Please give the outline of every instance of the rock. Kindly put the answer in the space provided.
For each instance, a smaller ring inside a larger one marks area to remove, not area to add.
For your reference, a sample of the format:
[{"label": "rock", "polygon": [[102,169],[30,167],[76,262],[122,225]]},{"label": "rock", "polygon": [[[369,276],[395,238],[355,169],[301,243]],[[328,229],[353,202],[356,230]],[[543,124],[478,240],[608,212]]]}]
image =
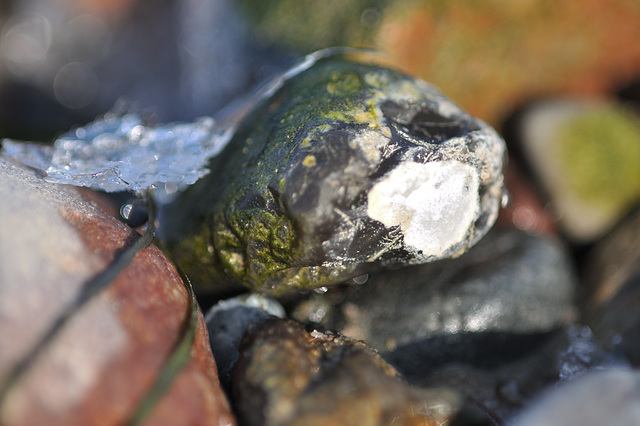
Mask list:
[{"label": "rock", "polygon": [[[108,286],[75,312],[54,337],[38,354],[22,376],[9,388],[8,379],[17,366],[36,346],[46,331],[78,295],[85,283],[105,269],[121,251],[140,237],[136,232],[99,209],[71,187],[49,184],[33,171],[0,158],[0,273],[0,396],[0,422],[4,425],[40,424],[122,424],[132,419],[182,335],[189,310],[189,296],[176,269],[157,247],[152,245],[139,252],[131,263]],[[194,346],[184,355],[190,357],[159,401],[153,405],[147,421],[156,424],[231,424],[235,421],[218,381],[215,365],[208,343],[205,323],[199,313]]]},{"label": "rock", "polygon": [[379,24],[386,5],[390,1],[365,1],[355,0],[337,1],[330,4],[307,3],[303,6],[292,0],[278,0],[267,3],[254,0],[242,0],[238,2],[249,19],[259,39],[282,46],[286,46],[301,51],[311,51],[333,46],[365,46],[372,47],[376,28]]},{"label": "rock", "polygon": [[[564,2],[551,9],[539,2],[505,3],[498,8],[491,2],[484,3],[432,2],[428,1],[404,2],[389,1],[370,46],[388,54],[388,62],[406,72],[434,83],[472,114],[494,125],[524,100],[561,94],[610,98],[612,88],[640,71],[640,52],[630,40],[640,40],[640,10],[629,0],[591,0],[587,3]],[[349,45],[349,32],[344,35],[347,41],[339,45]]]},{"label": "rock", "polygon": [[548,195],[563,230],[571,240],[577,243],[587,243],[600,237],[627,213],[640,199],[640,128],[637,115],[617,105],[571,100],[553,100],[534,104],[523,114],[520,123],[521,147],[532,170]]},{"label": "rock", "polygon": [[499,425],[503,423],[526,406],[548,387],[577,378],[591,370],[627,366],[622,360],[598,346],[588,328],[579,326],[570,326],[546,332],[530,333],[509,333],[501,332],[461,333],[435,336],[386,354],[384,358],[413,384],[426,387],[446,387],[455,390],[473,402]]},{"label": "rock", "polygon": [[603,346],[620,352],[626,356],[634,367],[640,366],[640,337],[638,333],[640,326],[640,313],[637,308],[640,298],[640,210],[636,210],[623,221],[614,231],[593,247],[585,262],[584,279],[587,291],[585,313],[586,320]]},{"label": "rock", "polygon": [[302,325],[289,320],[267,320],[250,327],[241,344],[241,356],[237,366],[234,381],[235,399],[239,417],[245,425],[311,425],[330,424],[353,425],[378,425],[449,424],[462,407],[462,402],[456,394],[446,390],[428,390],[412,387],[399,380],[397,373],[372,350],[360,342],[340,336],[315,330],[307,332]]},{"label": "rock", "polygon": [[505,153],[504,143],[490,127],[460,110],[430,85],[389,69],[334,55],[295,76],[245,118],[226,150],[211,161],[211,173],[185,192],[166,213],[173,220],[166,231],[170,247],[187,274],[198,283],[207,283],[223,274],[256,291],[276,294],[328,285],[389,264],[421,263],[462,254],[483,236],[495,221],[502,196],[502,164]]},{"label": "rock", "polygon": [[509,424],[513,426],[535,426],[540,425],[557,426],[597,426],[606,424],[613,425],[635,425],[640,424],[640,373],[629,370],[611,370],[591,373],[575,381],[549,391],[523,413],[512,420]]},{"label": "rock", "polygon": [[568,328],[578,316],[576,303],[577,277],[566,249],[557,238],[528,235],[522,231],[495,227],[479,243],[460,258],[370,274],[366,283],[329,289],[324,294],[313,294],[303,301],[291,305],[292,318],[332,329],[350,337],[364,340],[413,384],[429,387],[451,387],[475,403],[496,421],[504,421],[548,385],[574,376],[593,367],[618,362],[597,345],[588,330]]},{"label": "rock", "polygon": [[558,374],[560,381],[571,381],[583,375],[589,371],[616,368],[625,368],[629,367],[627,360],[622,357],[619,353],[607,351],[598,343],[596,338],[588,326],[580,325],[573,325],[566,328],[567,342],[566,348],[559,353],[558,363],[554,366],[558,368]]},{"label": "rock", "polygon": [[326,327],[351,337],[364,340],[379,351],[392,351],[433,337],[457,333],[543,333],[572,322],[577,316],[575,301],[577,280],[573,266],[566,250],[558,240],[551,237],[532,236],[517,230],[494,228],[487,236],[468,252],[459,258],[368,275],[368,282],[339,291],[328,291],[324,294],[315,294],[293,308],[292,317],[303,322],[317,322]]},{"label": "rock", "polygon": [[232,375],[239,356],[239,347],[243,334],[251,324],[270,318],[282,318],[287,317],[284,309],[277,301],[259,295],[251,294],[239,296],[219,302],[208,311],[205,317],[211,346],[221,383],[227,392],[230,393]]}]

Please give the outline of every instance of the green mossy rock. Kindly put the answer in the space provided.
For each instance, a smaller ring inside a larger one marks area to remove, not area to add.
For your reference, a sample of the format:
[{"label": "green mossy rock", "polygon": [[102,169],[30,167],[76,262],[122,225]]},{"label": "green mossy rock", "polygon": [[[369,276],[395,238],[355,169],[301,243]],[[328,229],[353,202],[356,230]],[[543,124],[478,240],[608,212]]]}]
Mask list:
[{"label": "green mossy rock", "polygon": [[521,144],[529,164],[541,186],[547,195],[563,232],[574,243],[587,244],[601,237],[625,216],[640,200],[640,120],[636,112],[622,105],[607,102],[560,98],[536,103],[529,108],[520,120]]},{"label": "green mossy rock", "polygon": [[480,238],[495,221],[501,198],[504,142],[490,127],[460,110],[429,84],[386,68],[340,56],[330,56],[288,80],[270,97],[264,100],[243,120],[226,149],[211,161],[211,173],[189,189],[165,212],[171,225],[166,229],[170,249],[190,277],[199,285],[219,285],[223,276],[259,292],[276,294],[332,284],[386,265],[420,263],[461,254]]}]

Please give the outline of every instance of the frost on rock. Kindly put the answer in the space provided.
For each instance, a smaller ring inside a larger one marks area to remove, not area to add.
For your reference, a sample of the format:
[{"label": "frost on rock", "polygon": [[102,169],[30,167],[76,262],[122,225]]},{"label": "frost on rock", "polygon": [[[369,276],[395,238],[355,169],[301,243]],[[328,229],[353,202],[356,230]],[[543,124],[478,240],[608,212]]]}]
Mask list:
[{"label": "frost on rock", "polygon": [[381,222],[388,227],[399,226],[404,238],[405,244],[413,251],[420,252],[425,256],[437,256],[461,240],[472,225],[479,211],[479,198],[478,194],[479,178],[478,174],[472,166],[456,161],[444,161],[422,164],[410,162],[399,165],[386,177],[374,185],[368,195],[368,203],[367,212],[369,216]]},{"label": "frost on rock", "polygon": [[90,187],[109,192],[130,190],[138,191],[164,184],[189,185],[208,173],[207,160],[222,148],[228,138],[227,133],[216,127],[214,119],[204,118],[191,123],[175,123],[154,127],[145,126],[141,117],[135,114],[127,114],[122,116],[108,116],[71,131],[56,140],[52,147],[8,141],[3,142],[3,154],[46,172],[50,182]]}]

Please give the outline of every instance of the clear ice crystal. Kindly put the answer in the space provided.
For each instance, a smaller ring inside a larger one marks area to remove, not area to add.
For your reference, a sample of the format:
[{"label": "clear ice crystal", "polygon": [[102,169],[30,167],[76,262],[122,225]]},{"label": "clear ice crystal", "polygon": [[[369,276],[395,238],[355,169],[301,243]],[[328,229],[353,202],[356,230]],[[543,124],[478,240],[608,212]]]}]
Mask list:
[{"label": "clear ice crystal", "polygon": [[48,181],[95,188],[109,192],[130,190],[138,191],[154,187],[159,184],[174,183],[182,185],[189,185],[208,173],[207,164],[209,158],[217,154],[228,141],[229,136],[225,129],[217,127],[213,118],[203,118],[191,123],[175,123],[154,127],[145,126],[140,116],[131,113],[121,116],[107,116],[70,132],[57,139],[52,148],[9,141],[3,143],[3,153],[33,167],[46,171]]},{"label": "clear ice crystal", "polygon": [[615,368],[628,368],[629,366],[626,360],[622,359],[618,354],[605,351],[597,344],[591,330],[588,326],[574,325],[568,328],[567,333],[569,346],[564,351],[559,354],[559,378],[561,382],[569,381],[581,376],[591,370],[599,370]]}]

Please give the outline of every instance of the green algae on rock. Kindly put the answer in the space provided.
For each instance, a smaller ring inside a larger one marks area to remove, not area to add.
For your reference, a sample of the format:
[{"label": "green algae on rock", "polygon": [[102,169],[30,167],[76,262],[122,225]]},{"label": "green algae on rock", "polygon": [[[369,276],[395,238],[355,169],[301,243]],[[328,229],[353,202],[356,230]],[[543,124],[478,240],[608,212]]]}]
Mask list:
[{"label": "green algae on rock", "polygon": [[[596,204],[610,210],[614,213],[626,210],[640,198],[640,122],[639,118],[623,108],[614,106],[604,106],[578,114],[559,128],[555,143],[560,153],[561,160],[565,165],[568,175],[568,183],[580,197],[591,204]],[[615,197],[612,197],[612,188],[616,188]]]},{"label": "green algae on rock", "polygon": [[502,167],[505,150],[504,142],[490,127],[462,111],[429,84],[385,68],[341,55],[325,58],[285,82],[280,89],[257,105],[238,127],[227,148],[210,162],[211,173],[186,191],[165,213],[172,220],[165,232],[178,262],[200,286],[223,275],[258,292],[276,293],[313,288],[335,283],[385,265],[420,263],[460,255],[483,236],[495,221],[502,193]]},{"label": "green algae on rock", "polygon": [[546,191],[563,230],[572,241],[583,244],[591,242],[600,237],[624,216],[640,199],[640,122],[636,113],[621,105],[610,103],[577,99],[558,99],[539,102],[531,106],[520,120],[519,126],[522,134],[522,146],[531,167],[542,187]]}]

